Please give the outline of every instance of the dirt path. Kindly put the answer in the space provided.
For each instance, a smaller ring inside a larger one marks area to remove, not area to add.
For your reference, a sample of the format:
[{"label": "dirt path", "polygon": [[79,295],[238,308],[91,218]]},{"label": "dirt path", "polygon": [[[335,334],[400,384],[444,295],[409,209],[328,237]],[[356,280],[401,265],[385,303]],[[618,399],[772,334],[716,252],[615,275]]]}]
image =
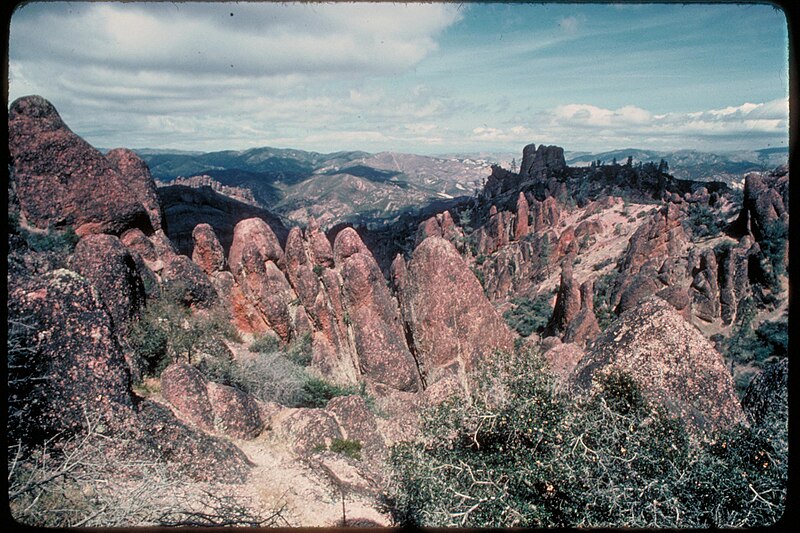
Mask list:
[{"label": "dirt path", "polygon": [[[266,514],[272,509],[285,507],[284,517],[288,523],[279,525],[314,527],[333,527],[342,517],[342,497],[339,491],[323,472],[315,470],[303,461],[268,431],[251,441],[233,441],[255,465],[242,491],[260,511]],[[348,520],[356,518],[368,519],[382,526],[390,526],[389,517],[380,513],[376,508],[376,502],[364,496],[351,494],[345,496],[345,510]]]}]

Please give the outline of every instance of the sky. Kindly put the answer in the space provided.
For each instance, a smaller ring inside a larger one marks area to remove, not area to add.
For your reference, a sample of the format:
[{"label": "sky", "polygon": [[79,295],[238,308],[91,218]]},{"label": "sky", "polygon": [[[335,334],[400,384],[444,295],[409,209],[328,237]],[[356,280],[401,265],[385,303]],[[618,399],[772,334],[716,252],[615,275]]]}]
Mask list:
[{"label": "sky", "polygon": [[32,2],[18,7],[11,19],[9,43],[9,100],[36,93],[52,101],[69,127],[95,146],[210,151],[268,146],[327,152],[350,150],[411,152],[421,154],[484,152],[519,152],[527,143],[560,145],[569,151],[600,151],[627,148],[719,151],[788,146],[788,36],[785,13],[767,4],[628,4],[330,3]]}]

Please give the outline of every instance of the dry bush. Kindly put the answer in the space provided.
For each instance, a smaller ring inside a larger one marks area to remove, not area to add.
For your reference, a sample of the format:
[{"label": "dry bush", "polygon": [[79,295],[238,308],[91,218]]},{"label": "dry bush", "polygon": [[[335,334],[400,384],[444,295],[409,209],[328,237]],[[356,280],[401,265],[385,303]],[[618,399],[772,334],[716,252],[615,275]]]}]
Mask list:
[{"label": "dry bush", "polygon": [[205,484],[188,482],[173,475],[163,461],[126,458],[115,452],[126,444],[115,437],[104,434],[101,426],[87,417],[84,431],[77,435],[64,439],[57,436],[36,447],[28,447],[20,442],[8,448],[8,491],[11,514],[19,523],[41,527],[61,527],[198,526],[267,526],[288,525],[282,515],[284,508],[273,509],[264,514],[236,495],[233,487],[212,483]]}]

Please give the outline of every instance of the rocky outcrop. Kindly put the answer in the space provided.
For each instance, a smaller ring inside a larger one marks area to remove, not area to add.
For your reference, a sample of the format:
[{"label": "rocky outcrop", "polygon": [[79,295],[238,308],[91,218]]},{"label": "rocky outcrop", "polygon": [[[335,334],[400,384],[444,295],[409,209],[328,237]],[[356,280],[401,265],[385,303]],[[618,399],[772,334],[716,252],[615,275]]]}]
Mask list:
[{"label": "rocky outcrop", "polygon": [[554,197],[548,196],[542,201],[535,200],[530,204],[531,216],[531,224],[534,232],[540,232],[545,231],[554,227],[559,223],[560,217],[560,209],[557,202]]},{"label": "rocky outcrop", "polygon": [[688,240],[681,224],[683,213],[676,204],[669,203],[655,214],[645,223],[640,226],[631,238],[623,259],[621,270],[631,275],[636,274],[645,263],[658,261],[659,265],[665,258],[681,256]]},{"label": "rocky outcrop", "polygon": [[207,386],[207,392],[213,415],[213,424],[218,431],[236,438],[248,440],[256,437],[261,433],[263,426],[259,408],[253,397],[235,388],[217,383],[209,382]]},{"label": "rocky outcrop", "polygon": [[117,148],[106,153],[105,157],[117,171],[125,184],[133,193],[136,199],[140,201],[147,212],[151,224],[154,231],[161,230],[163,225],[161,210],[154,180],[146,163],[134,151],[123,148]]},{"label": "rocky outcrop", "polygon": [[316,220],[312,216],[305,231],[306,240],[308,241],[310,249],[312,260],[314,264],[323,267],[331,268],[334,264],[333,250],[330,242],[320,228]]},{"label": "rocky outcrop", "polygon": [[564,343],[574,343],[580,346],[585,346],[590,343],[600,334],[600,329],[593,308],[593,298],[594,284],[592,280],[588,280],[580,286],[580,308],[573,318],[567,325],[563,339]]},{"label": "rocky outcrop", "polygon": [[497,350],[509,351],[513,348],[514,336],[484,295],[480,283],[450,242],[437,237],[428,237],[414,251],[406,272],[402,272],[400,262],[396,263],[395,279],[403,281],[398,288],[404,317],[409,333],[412,337],[417,361],[423,372],[428,386],[449,374],[468,372],[477,367],[481,361]]},{"label": "rocky outcrop", "polygon": [[194,429],[179,421],[168,408],[146,399],[139,406],[138,418],[142,429],[140,439],[151,447],[159,457],[165,461],[178,473],[197,481],[211,481],[225,483],[244,483],[252,466],[243,452],[229,441],[208,435]]},{"label": "rocky outcrop", "polygon": [[285,276],[278,266],[284,265],[284,253],[276,237],[268,225],[260,218],[242,220],[236,226],[228,261],[232,273],[247,300],[260,312],[269,325],[281,339],[288,343],[293,337],[293,326],[289,303],[295,300],[296,296]]},{"label": "rocky outcrop", "polygon": [[523,149],[523,155],[522,162],[520,166],[520,175],[523,180],[529,179],[540,180],[546,179],[554,173],[565,169],[566,165],[563,148],[556,146],[547,146],[541,145],[536,150],[534,144],[530,144]]},{"label": "rocky outcrop", "polygon": [[618,370],[629,373],[640,386],[645,395],[685,420],[691,429],[698,431],[727,427],[744,421],[744,416],[735,393],[731,376],[720,355],[695,327],[687,323],[671,305],[657,297],[650,297],[635,308],[623,313],[595,342],[592,348],[580,362],[573,377],[578,386],[588,389],[598,374]]},{"label": "rocky outcrop", "polygon": [[97,291],[87,279],[69,270],[61,269],[43,275],[10,279],[8,288],[9,352],[8,426],[10,439],[24,438],[29,442],[41,443],[43,439],[62,431],[73,431],[82,427],[88,416],[111,430],[119,430],[131,424],[133,403],[129,371],[113,330],[112,321]]},{"label": "rocky outcrop", "polygon": [[218,294],[204,272],[193,262],[188,257],[181,255],[175,255],[165,267],[161,273],[164,290],[171,293],[187,306],[208,309],[217,304],[219,300]]},{"label": "rocky outcrop", "polygon": [[554,375],[563,383],[568,383],[569,379],[577,365],[585,355],[585,350],[580,346],[571,342],[559,343],[543,352],[543,356],[548,363],[549,368]]},{"label": "rocky outcrop", "polygon": [[40,228],[72,226],[78,235],[97,233],[120,234],[131,227],[138,227],[146,233],[151,233],[155,230],[142,200],[152,208],[148,197],[142,197],[139,188],[146,176],[138,176],[133,185],[129,185],[125,176],[121,175],[112,162],[68,128],[50,102],[39,96],[26,96],[11,103],[8,117],[10,162],[14,169],[17,195],[22,213],[29,224]]},{"label": "rocky outcrop", "polygon": [[289,442],[296,453],[302,456],[306,457],[319,450],[328,448],[335,439],[343,439],[343,435],[333,415],[322,409],[300,408],[288,410],[276,416],[273,420],[273,427],[277,435],[281,436]]},{"label": "rocky outcrop", "polygon": [[145,303],[145,288],[140,269],[144,267],[137,268],[137,263],[132,254],[117,237],[103,234],[87,236],[80,240],[71,259],[71,264],[74,271],[88,279],[97,290],[101,299],[112,319],[115,331],[120,332],[134,319],[138,316]]},{"label": "rocky outcrop", "polygon": [[693,278],[691,284],[691,293],[693,301],[693,309],[695,316],[706,322],[710,322],[719,317],[720,296],[717,278],[718,274],[718,266],[714,252],[710,249],[705,249],[697,256],[690,256],[690,264],[692,268]]},{"label": "rocky outcrop", "polygon": [[177,409],[184,418],[203,430],[210,431],[214,430],[214,416],[207,390],[207,382],[201,373],[193,367],[184,363],[174,363],[165,369],[161,375],[161,391],[164,398]]},{"label": "rocky outcrop", "polygon": [[752,234],[757,242],[761,242],[765,237],[771,226],[777,224],[788,225],[788,195],[788,175],[780,176],[761,176],[756,173],[746,175],[745,182],[742,209],[736,224],[740,228]]},{"label": "rocky outcrop", "polygon": [[398,307],[391,295],[379,267],[370,253],[358,250],[367,250],[354,230],[348,228],[338,234],[333,246],[337,267],[341,269],[344,301],[354,335],[361,373],[373,383],[380,383],[399,390],[416,391],[420,385],[415,361],[406,344]]},{"label": "rocky outcrop", "polygon": [[448,211],[445,211],[423,221],[418,227],[415,239],[415,247],[419,245],[425,238],[432,236],[441,237],[449,241],[458,247],[463,239],[463,233],[456,225]]},{"label": "rocky outcrop", "polygon": [[573,269],[570,261],[565,261],[562,268],[560,283],[552,316],[545,329],[545,336],[549,336],[554,335],[561,336],[578,313],[581,308],[581,293],[578,285],[573,278]]},{"label": "rocky outcrop", "polygon": [[365,400],[360,396],[352,395],[338,397],[331,399],[326,406],[326,411],[334,416],[346,439],[359,442],[365,455],[369,457],[377,457],[384,451],[385,443],[379,431],[375,416],[369,409]]},{"label": "rocky outcrop", "polygon": [[516,208],[516,214],[514,232],[514,240],[520,240],[528,234],[529,230],[529,205],[524,193],[520,191],[518,198]]},{"label": "rocky outcrop", "polygon": [[224,269],[225,265],[225,256],[224,251],[217,238],[213,228],[209,224],[201,223],[196,226],[192,233],[194,244],[192,254],[192,261],[200,267],[206,275],[211,275]]}]

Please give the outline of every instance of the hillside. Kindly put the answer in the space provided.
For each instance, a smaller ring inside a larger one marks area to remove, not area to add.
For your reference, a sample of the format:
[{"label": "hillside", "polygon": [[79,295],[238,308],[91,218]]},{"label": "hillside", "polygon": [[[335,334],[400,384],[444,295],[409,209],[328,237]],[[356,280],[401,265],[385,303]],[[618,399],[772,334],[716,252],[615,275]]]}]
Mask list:
[{"label": "hillside", "polygon": [[[268,149],[210,154],[138,154],[122,148],[102,153],[73,132],[46,99],[28,95],[9,108],[8,255],[8,373],[9,507],[17,522],[40,527],[204,526],[747,527],[771,525],[787,506],[789,305],[789,169],[785,166],[746,175],[741,190],[725,182],[677,178],[664,161],[596,161],[586,166],[568,164],[563,147],[528,144],[513,171],[484,161],[356,152],[330,154]],[[269,208],[229,197],[249,198],[242,183],[217,184],[210,168],[201,179],[157,187],[154,168],[194,169],[200,160],[234,176],[240,171],[223,165],[247,166],[250,180],[268,176],[280,199]],[[456,194],[481,172],[479,189]]]}]

